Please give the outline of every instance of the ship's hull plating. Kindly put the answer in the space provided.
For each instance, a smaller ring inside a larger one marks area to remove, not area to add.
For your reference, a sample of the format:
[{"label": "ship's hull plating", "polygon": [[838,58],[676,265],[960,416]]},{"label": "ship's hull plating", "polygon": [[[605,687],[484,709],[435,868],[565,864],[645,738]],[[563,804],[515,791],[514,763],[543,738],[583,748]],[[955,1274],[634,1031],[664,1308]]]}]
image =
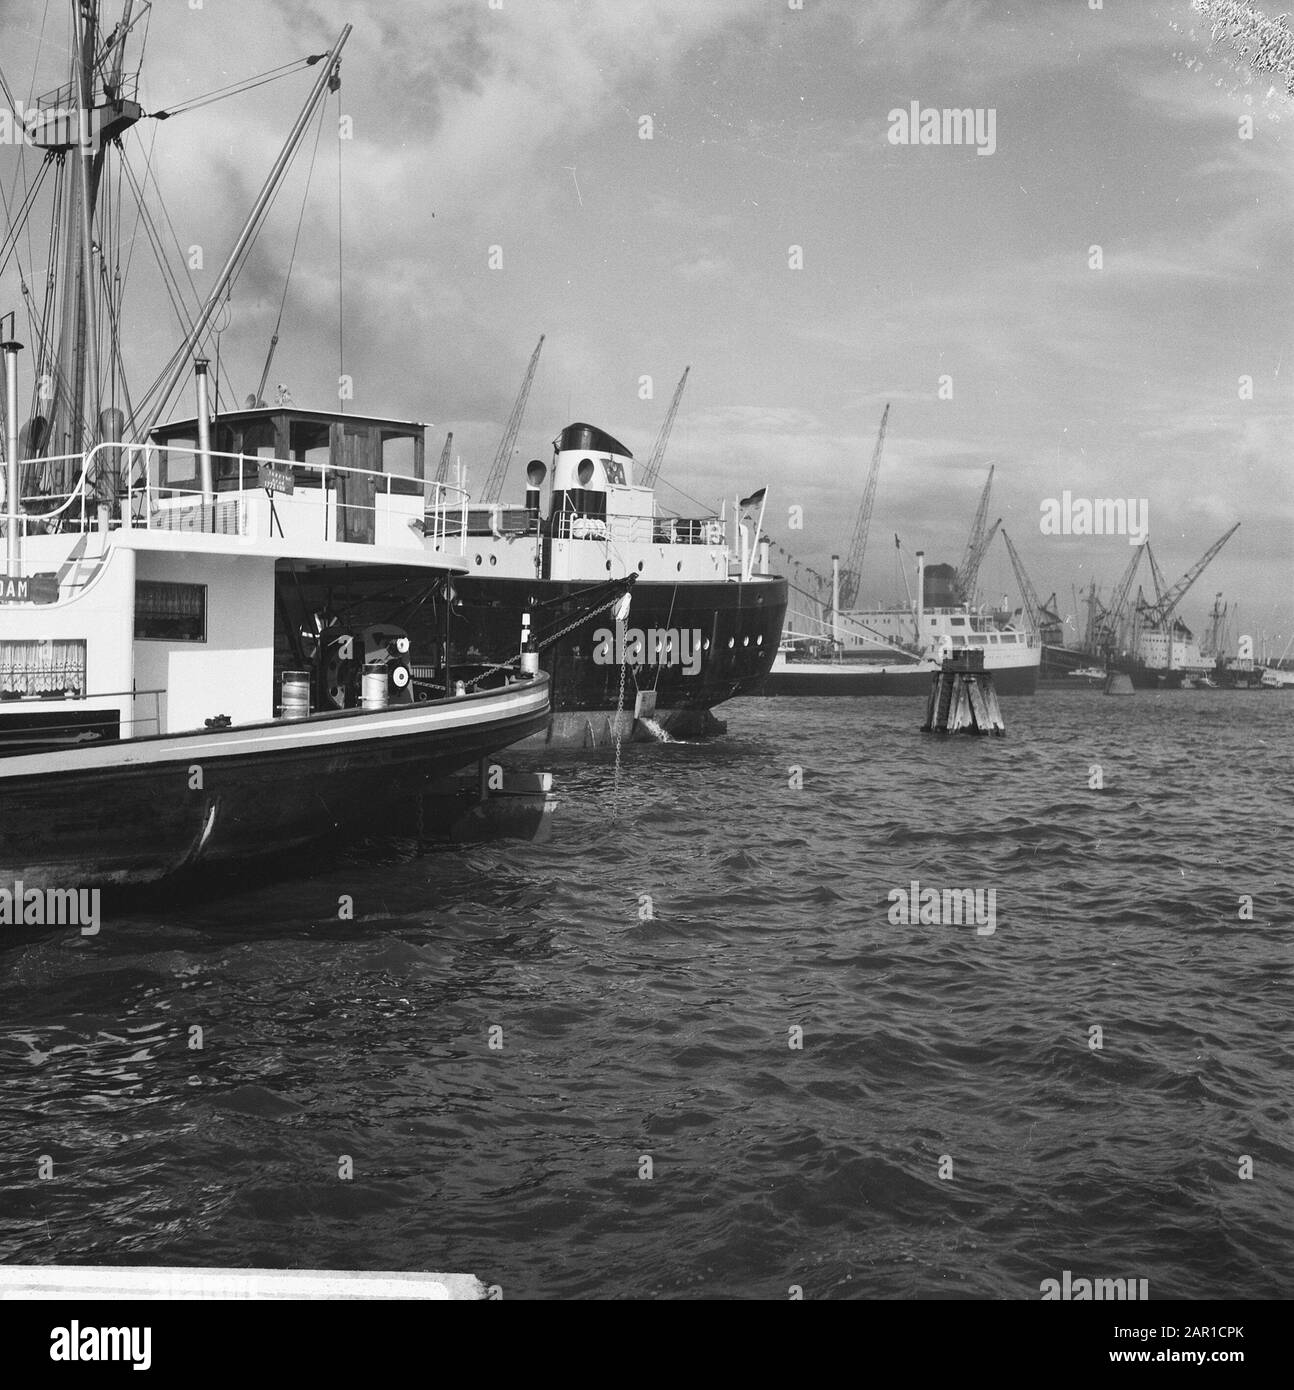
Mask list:
[{"label": "ship's hull plating", "polygon": [[[651,716],[660,729],[674,737],[691,737],[723,729],[709,712],[726,700],[756,691],[776,656],[787,603],[786,581],[660,583],[640,579],[632,588],[629,612],[623,624],[626,646],[617,650],[617,625],[608,609],[580,619],[588,583],[508,579],[486,580],[465,577],[454,581],[456,599],[450,627],[452,663],[506,660],[517,653],[523,613],[530,612],[536,643],[564,628],[572,628],[540,651],[540,667],[551,676],[553,714],[544,732],[530,743],[585,746],[643,732],[635,709],[655,705]],[[631,652],[634,632],[642,634],[645,660],[620,663],[616,657]],[[671,645],[656,653],[651,633],[676,634]],[[432,636],[444,617],[432,604],[428,619]],[[471,633],[471,647],[459,635]]]},{"label": "ship's hull plating", "polygon": [[1207,673],[1199,669],[1188,671],[1149,667],[1141,663],[1129,662],[1114,664],[1111,668],[1129,676],[1135,689],[1146,690],[1181,689],[1184,681],[1188,676],[1192,681],[1197,677]]},{"label": "ship's hull plating", "polygon": [[[778,664],[770,673],[759,693],[770,696],[928,696],[934,667],[927,663],[885,666],[858,662],[790,662]],[[986,671],[999,695],[1033,695],[1038,687],[1038,664],[993,667]]]},{"label": "ship's hull plating", "polygon": [[304,719],[0,757],[0,794],[6,810],[0,826],[0,886],[21,880],[28,888],[136,884],[159,880],[194,866],[288,854],[337,831],[363,828],[394,802],[547,726],[547,682],[542,679],[453,701],[398,706],[384,711],[347,711]]}]

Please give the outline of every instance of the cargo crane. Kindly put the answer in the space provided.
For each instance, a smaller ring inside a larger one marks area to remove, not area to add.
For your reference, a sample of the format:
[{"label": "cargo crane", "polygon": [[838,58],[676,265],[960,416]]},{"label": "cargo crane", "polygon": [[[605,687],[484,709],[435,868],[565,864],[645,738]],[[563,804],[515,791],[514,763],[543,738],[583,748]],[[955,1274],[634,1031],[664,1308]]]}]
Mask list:
[{"label": "cargo crane", "polygon": [[1109,606],[1102,605],[1095,599],[1098,611],[1096,616],[1094,642],[1096,654],[1107,658],[1119,650],[1121,634],[1130,593],[1143,553],[1148,547],[1148,540],[1136,548],[1128,566],[1116,587]]},{"label": "cargo crane", "polygon": [[863,498],[847,556],[840,572],[840,603],[842,610],[850,610],[856,602],[861,581],[862,566],[874,503],[890,407],[888,402],[884,409],[871,461]]},{"label": "cargo crane", "polygon": [[[1162,571],[1154,554],[1152,547],[1147,542],[1146,547],[1146,555],[1150,565],[1156,596],[1156,604],[1162,603],[1168,587]],[[1145,607],[1144,595],[1140,595],[1142,602],[1140,606]]]},{"label": "cargo crane", "polygon": [[1064,620],[1056,609],[1056,596],[1054,592],[1045,604],[1041,601],[1007,532],[1003,528],[1002,535],[1017,582],[1020,588],[1023,606],[1032,628],[1044,645],[1059,646],[1063,645]]},{"label": "cargo crane", "polygon": [[519,431],[545,336],[541,335],[532,356],[521,388],[508,421],[479,500],[487,504],[496,502],[500,496],[513,449]]},{"label": "cargo crane", "polygon": [[677,386],[670,406],[640,481],[641,485],[648,487],[654,487],[659,474],[665,452],[678,410],[680,402],[691,366],[686,366],[683,374]]},{"label": "cargo crane", "polygon": [[955,578],[955,586],[961,602],[969,603],[973,601],[980,565],[993,533],[985,534],[987,515],[995,466],[991,466],[985,484],[970,533],[965,553]]},{"label": "cargo crane", "polygon": [[447,475],[453,437],[453,432],[449,431],[447,435],[437,469],[434,481],[439,484],[447,483]]},{"label": "cargo crane", "polygon": [[1215,593],[1214,603],[1209,616],[1210,624],[1207,638],[1201,645],[1201,654],[1211,656],[1220,661],[1223,657],[1229,644],[1229,613],[1230,605],[1222,603],[1222,591]]},{"label": "cargo crane", "polygon": [[1178,581],[1165,591],[1159,592],[1159,580],[1162,576],[1156,574],[1157,599],[1155,604],[1146,604],[1145,615],[1148,623],[1157,628],[1168,629],[1173,614],[1195,582],[1239,527],[1240,523],[1236,523],[1215,542],[1205,553]]}]

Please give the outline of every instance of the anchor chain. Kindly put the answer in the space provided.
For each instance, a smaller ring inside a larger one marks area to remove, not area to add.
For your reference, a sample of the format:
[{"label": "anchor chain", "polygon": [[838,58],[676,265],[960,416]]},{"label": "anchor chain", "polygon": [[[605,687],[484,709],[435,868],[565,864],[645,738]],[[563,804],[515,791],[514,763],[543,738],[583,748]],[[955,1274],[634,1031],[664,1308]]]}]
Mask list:
[{"label": "anchor chain", "polygon": [[[623,595],[618,594],[599,607],[582,614],[565,627],[541,643],[537,644],[537,650],[542,651],[552,645],[584,623],[615,606]],[[488,668],[470,681],[464,683],[465,689],[469,689],[477,685],[491,675],[516,665],[521,659],[518,655]],[[623,695],[623,670],[622,672],[622,697]]]}]

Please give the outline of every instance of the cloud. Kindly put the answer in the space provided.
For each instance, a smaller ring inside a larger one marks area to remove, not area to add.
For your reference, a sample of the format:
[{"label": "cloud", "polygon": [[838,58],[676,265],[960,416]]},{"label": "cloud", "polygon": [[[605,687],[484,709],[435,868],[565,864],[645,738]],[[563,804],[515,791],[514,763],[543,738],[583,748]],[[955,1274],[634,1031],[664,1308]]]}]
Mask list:
[{"label": "cloud", "polygon": [[675,273],[690,284],[714,280],[731,275],[733,270],[732,262],[727,257],[710,254],[704,254],[675,266]]}]

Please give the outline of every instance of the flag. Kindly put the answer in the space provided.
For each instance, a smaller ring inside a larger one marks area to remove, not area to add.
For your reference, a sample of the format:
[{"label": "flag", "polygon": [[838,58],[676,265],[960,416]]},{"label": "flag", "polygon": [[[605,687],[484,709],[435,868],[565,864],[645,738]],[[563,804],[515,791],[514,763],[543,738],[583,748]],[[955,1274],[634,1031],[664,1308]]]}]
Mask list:
[{"label": "flag", "polygon": [[762,502],[766,492],[766,488],[761,488],[750,496],[741,499],[739,505],[743,508],[756,506]]},{"label": "flag", "polygon": [[895,532],[895,543],[896,549],[901,549],[901,546],[899,536]]}]

